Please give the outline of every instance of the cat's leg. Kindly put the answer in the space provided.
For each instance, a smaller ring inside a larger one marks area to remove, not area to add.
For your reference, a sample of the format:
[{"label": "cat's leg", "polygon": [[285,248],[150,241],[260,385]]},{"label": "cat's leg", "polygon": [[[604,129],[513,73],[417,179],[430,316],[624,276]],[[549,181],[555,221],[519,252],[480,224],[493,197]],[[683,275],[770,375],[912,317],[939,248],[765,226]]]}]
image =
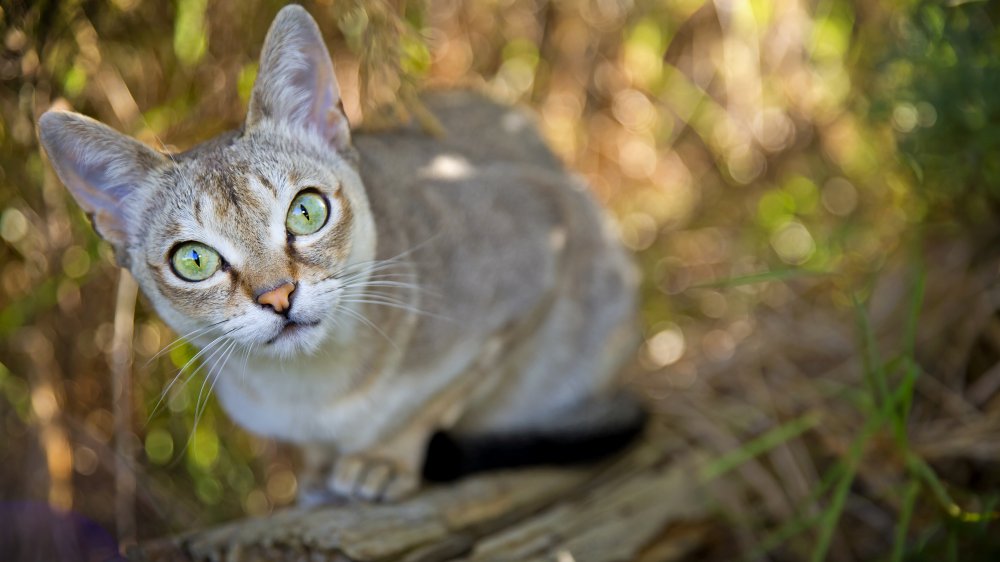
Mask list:
[{"label": "cat's leg", "polygon": [[461,396],[466,392],[466,384],[474,377],[464,377],[463,384],[457,384],[438,395],[401,429],[397,433],[373,446],[358,452],[345,454],[337,459],[327,481],[327,487],[335,496],[368,501],[397,501],[410,495],[419,488],[426,447],[431,435],[440,429],[452,426],[466,406]]},{"label": "cat's leg", "polygon": [[337,457],[337,451],[335,447],[323,444],[309,444],[300,448],[303,466],[298,476],[298,491],[297,502],[299,506],[310,507],[330,503],[336,499],[328,488],[326,480]]},{"label": "cat's leg", "polygon": [[439,430],[451,428],[462,415],[474,396],[491,387],[497,381],[499,372],[493,365],[504,343],[501,338],[494,338],[487,343],[474,364],[456,381],[451,382],[427,403],[393,435],[366,449],[353,453],[347,453],[337,459],[327,481],[328,490],[340,497],[370,501],[397,501],[414,493],[420,486],[427,445],[432,435]]},{"label": "cat's leg", "polygon": [[397,501],[410,495],[419,488],[422,464],[427,441],[434,430],[429,423],[414,423],[379,445],[356,453],[346,454],[338,458],[328,476],[327,488],[335,497],[368,501]]}]

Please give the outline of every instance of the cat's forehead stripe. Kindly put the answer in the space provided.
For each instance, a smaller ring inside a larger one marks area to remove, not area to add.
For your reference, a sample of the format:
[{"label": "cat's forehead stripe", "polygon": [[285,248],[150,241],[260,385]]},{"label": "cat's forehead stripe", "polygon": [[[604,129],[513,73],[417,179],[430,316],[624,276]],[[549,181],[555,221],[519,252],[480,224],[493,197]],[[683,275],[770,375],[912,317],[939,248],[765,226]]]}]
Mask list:
[{"label": "cat's forehead stripe", "polygon": [[202,225],[206,224],[206,217],[202,216],[200,208],[206,203],[214,212],[214,217],[207,220],[219,224],[231,224],[238,229],[247,224],[266,220],[270,206],[261,196],[260,189],[255,189],[253,185],[264,185],[255,174],[252,178],[248,175],[250,171],[246,166],[234,166],[226,169],[217,170],[204,174],[198,178],[197,182],[202,185],[201,197],[196,198],[193,211],[195,220]]},{"label": "cat's forehead stripe", "polygon": [[249,182],[245,176],[234,169],[233,174],[222,174],[219,180],[219,184],[223,189],[225,195],[229,202],[235,207],[237,212],[239,212],[246,196],[248,194]]},{"label": "cat's forehead stripe", "polygon": [[261,185],[270,191],[273,196],[275,197],[279,196],[277,190],[273,183],[263,174],[257,174],[256,178]]}]

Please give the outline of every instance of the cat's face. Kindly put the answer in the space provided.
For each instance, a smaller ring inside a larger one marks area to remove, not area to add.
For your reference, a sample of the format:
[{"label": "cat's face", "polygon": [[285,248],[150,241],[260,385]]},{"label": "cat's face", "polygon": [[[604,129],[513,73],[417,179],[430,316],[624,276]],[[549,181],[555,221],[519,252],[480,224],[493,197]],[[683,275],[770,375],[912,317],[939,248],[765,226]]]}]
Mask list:
[{"label": "cat's face", "polygon": [[168,165],[154,180],[158,184],[144,211],[145,233],[128,249],[130,266],[161,315],[181,334],[213,325],[201,338],[204,343],[222,334],[246,347],[268,354],[286,356],[314,350],[339,320],[336,313],[337,298],[358,268],[352,267],[370,257],[370,235],[361,220],[367,213],[355,170],[341,159],[270,130],[265,134],[252,133]]},{"label": "cat's face", "polygon": [[75,114],[49,112],[40,121],[41,139],[61,179],[92,218],[97,231],[114,245],[119,262],[128,266],[160,314],[175,330],[205,345],[220,340],[218,354],[237,347],[277,357],[313,352],[340,320],[337,316],[337,298],[374,253],[374,231],[361,182],[353,165],[347,122],[339,106],[339,95],[330,60],[315,24],[302,9],[283,10],[269,31],[244,130],[214,140],[176,157],[159,153],[96,122]]}]

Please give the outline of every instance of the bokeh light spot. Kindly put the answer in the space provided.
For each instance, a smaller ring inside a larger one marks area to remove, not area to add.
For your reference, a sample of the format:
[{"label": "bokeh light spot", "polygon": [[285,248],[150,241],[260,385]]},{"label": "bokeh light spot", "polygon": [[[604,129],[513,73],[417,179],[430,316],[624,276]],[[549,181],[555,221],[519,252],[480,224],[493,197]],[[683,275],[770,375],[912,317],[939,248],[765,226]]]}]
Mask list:
[{"label": "bokeh light spot", "polygon": [[95,473],[99,465],[99,460],[95,451],[89,447],[81,445],[74,448],[73,458],[74,470],[81,475],[88,476]]},{"label": "bokeh light spot", "polygon": [[212,467],[218,459],[219,453],[219,441],[217,433],[213,430],[202,426],[196,430],[190,444],[190,458],[195,465],[203,469]]},{"label": "bokeh light spot", "polygon": [[196,479],[195,492],[198,498],[207,504],[212,505],[218,504],[222,498],[222,487],[218,480],[212,477],[207,476]]},{"label": "bokeh light spot", "polygon": [[823,188],[821,198],[824,208],[832,214],[843,217],[852,213],[856,208],[858,201],[858,196],[857,189],[846,179],[839,177],[828,180]]},{"label": "bokeh light spot", "polygon": [[685,350],[685,341],[683,333],[678,326],[672,324],[658,332],[647,341],[646,346],[646,355],[652,363],[659,367],[663,367],[675,363],[682,357]]},{"label": "bokeh light spot", "polygon": [[22,239],[28,232],[28,221],[22,212],[14,208],[7,208],[0,216],[0,237],[11,243],[16,243]]},{"label": "bokeh light spot", "polygon": [[909,103],[904,102],[896,105],[892,113],[892,122],[895,129],[900,132],[904,133],[908,133],[915,129],[919,121],[919,114],[916,107]]},{"label": "bokeh light spot", "polygon": [[148,432],[146,436],[144,446],[146,454],[150,461],[156,464],[164,464],[170,460],[174,450],[174,444],[172,436],[163,429],[157,428]]},{"label": "bokeh light spot", "polygon": [[260,516],[265,515],[271,511],[271,504],[265,493],[257,488],[248,493],[244,501],[244,508],[249,515],[254,516]]},{"label": "bokeh light spot", "polygon": [[811,257],[815,250],[815,242],[808,229],[798,221],[792,221],[780,228],[771,238],[771,245],[784,263],[798,265],[803,264]]},{"label": "bokeh light spot", "polygon": [[91,262],[89,254],[81,247],[75,245],[69,247],[63,254],[61,261],[64,273],[71,278],[77,279],[83,277],[89,271]]},{"label": "bokeh light spot", "polygon": [[289,469],[279,469],[271,474],[268,479],[266,485],[268,496],[277,504],[285,504],[291,502],[295,497],[297,489],[297,481],[295,475]]}]

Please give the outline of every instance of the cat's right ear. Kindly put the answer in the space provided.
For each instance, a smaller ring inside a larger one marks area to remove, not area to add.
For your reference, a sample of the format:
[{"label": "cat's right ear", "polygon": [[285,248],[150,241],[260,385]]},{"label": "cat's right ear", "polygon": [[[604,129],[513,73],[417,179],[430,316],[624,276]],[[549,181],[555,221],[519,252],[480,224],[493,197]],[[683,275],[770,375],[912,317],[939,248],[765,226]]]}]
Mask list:
[{"label": "cat's right ear", "polygon": [[127,243],[129,199],[137,185],[155,169],[167,162],[164,156],[140,142],[120,133],[97,121],[76,113],[61,111],[48,111],[39,118],[39,134],[41,142],[59,177],[79,204],[90,217],[96,232],[114,246],[120,263],[125,259],[124,248]]},{"label": "cat's right ear", "polygon": [[350,143],[349,123],[342,109],[341,98],[331,59],[317,24],[303,7],[289,4],[280,11],[271,26],[264,44],[257,77],[250,97],[246,126],[248,130],[267,120],[299,130],[318,134],[335,148],[346,148]]}]

